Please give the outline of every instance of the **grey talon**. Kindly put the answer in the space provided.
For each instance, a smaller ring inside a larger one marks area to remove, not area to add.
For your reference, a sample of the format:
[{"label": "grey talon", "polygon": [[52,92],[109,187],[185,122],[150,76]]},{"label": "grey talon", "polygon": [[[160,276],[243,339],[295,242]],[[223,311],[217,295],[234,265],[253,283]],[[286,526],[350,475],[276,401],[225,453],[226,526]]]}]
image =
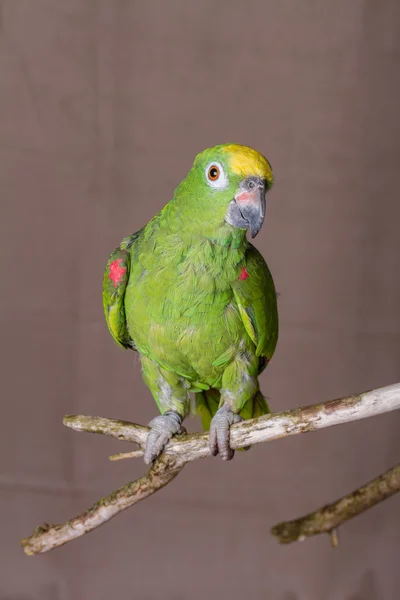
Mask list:
[{"label": "grey talon", "polygon": [[186,431],[182,427],[182,417],[177,413],[173,411],[168,411],[161,415],[156,417],[148,424],[151,429],[148,435],[144,455],[144,460],[146,464],[150,464],[159,456],[170,439],[175,435]]},{"label": "grey talon", "polygon": [[231,460],[234,455],[234,451],[230,446],[230,428],[232,424],[242,421],[244,419],[239,415],[234,413],[229,406],[225,405],[218,409],[211,422],[209,436],[209,444],[212,455],[215,456],[219,453],[223,461],[224,460]]}]

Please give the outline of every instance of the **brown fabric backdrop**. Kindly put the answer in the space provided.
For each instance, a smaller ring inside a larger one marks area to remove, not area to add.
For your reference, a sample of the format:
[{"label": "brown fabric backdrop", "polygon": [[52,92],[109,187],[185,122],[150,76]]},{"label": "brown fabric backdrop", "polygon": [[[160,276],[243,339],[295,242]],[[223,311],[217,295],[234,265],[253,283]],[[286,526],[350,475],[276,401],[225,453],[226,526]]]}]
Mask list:
[{"label": "brown fabric backdrop", "polygon": [[400,243],[399,239],[400,89],[400,5],[397,0],[346,2],[166,0],[0,0],[0,33],[1,307],[2,363],[0,597],[9,600],[63,600],[247,598],[269,600],[398,600],[400,593],[399,557],[400,541],[399,497],[394,498],[342,528],[340,550],[333,552],[325,536],[287,547],[279,546],[268,530],[276,522],[312,510],[378,475],[399,459],[399,414],[393,414],[255,448],[228,464],[209,460],[191,465],[166,489],[90,535],[47,555],[25,558],[17,542],[40,522],[62,522],[117,486],[142,474],[142,461],[107,462],[107,454],[125,449],[117,442],[64,430],[62,415],[77,412],[114,416],[146,423],[155,413],[155,406],[141,379],[138,360],[114,346],[102,319],[101,284],[104,262],[122,237],[140,228],[167,202],[199,150],[227,140],[252,145],[270,157],[276,177],[264,229],[256,242],[270,263],[280,293],[281,336],[276,355],[262,378],[263,389],[276,411],[400,381]]}]

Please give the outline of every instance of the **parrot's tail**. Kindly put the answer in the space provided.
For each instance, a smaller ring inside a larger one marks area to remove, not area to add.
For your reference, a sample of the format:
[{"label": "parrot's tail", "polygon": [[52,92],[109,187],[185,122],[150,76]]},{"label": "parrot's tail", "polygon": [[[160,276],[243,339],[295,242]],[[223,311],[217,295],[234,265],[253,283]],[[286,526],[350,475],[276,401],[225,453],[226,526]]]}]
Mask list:
[{"label": "parrot's tail", "polygon": [[[201,418],[203,428],[205,431],[209,430],[210,424],[213,417],[219,408],[220,400],[220,394],[219,390],[211,388],[212,389],[196,393],[196,400],[197,414],[199,414]],[[267,402],[262,393],[258,390],[252,399],[247,402],[239,413],[245,420],[271,413]]]}]

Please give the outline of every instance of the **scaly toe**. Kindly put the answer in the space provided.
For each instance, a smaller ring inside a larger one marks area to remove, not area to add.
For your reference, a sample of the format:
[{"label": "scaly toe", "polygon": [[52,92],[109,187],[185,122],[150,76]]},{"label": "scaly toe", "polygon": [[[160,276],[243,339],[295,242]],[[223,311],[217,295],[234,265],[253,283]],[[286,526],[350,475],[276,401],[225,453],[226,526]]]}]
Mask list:
[{"label": "scaly toe", "polygon": [[234,413],[228,406],[225,405],[218,409],[211,422],[209,436],[209,444],[212,455],[215,456],[219,453],[222,459],[227,461],[232,459],[234,455],[234,451],[230,446],[230,426],[235,423],[239,422],[243,420],[239,415]]},{"label": "scaly toe", "polygon": [[182,419],[180,415],[173,411],[168,411],[162,415],[155,417],[149,424],[151,429],[148,435],[144,455],[144,460],[146,464],[151,464],[161,453],[168,442],[174,435],[185,432],[182,426]]}]

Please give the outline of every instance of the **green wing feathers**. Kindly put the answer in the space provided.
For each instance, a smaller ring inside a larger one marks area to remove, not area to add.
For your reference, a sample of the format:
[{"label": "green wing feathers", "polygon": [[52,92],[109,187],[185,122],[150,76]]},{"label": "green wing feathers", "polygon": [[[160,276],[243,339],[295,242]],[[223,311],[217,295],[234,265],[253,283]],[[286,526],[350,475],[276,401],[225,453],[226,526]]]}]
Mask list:
[{"label": "green wing feathers", "polygon": [[118,247],[111,254],[106,267],[103,280],[103,304],[106,322],[109,330],[115,342],[123,349],[132,348],[133,344],[127,328],[124,303],[125,292],[129,277],[130,265],[130,254],[128,250]]},{"label": "green wing feathers", "polygon": [[[232,284],[236,304],[247,332],[256,347],[256,353],[259,358],[259,373],[264,369],[267,363],[273,357],[278,337],[278,318],[276,292],[271,274],[262,256],[255,247],[250,244],[246,256],[246,266],[242,271],[241,277]],[[216,389],[209,389],[196,394],[197,411],[201,418],[203,428],[208,431],[212,419],[220,405],[220,391]],[[246,402],[239,414],[245,419],[255,418],[270,412],[269,406],[259,389],[252,398]]]},{"label": "green wing feathers", "polygon": [[278,318],[276,292],[271,274],[262,256],[255,247],[250,244],[246,256],[246,267],[244,271],[244,276],[239,278],[232,286],[237,306],[248,334],[256,346],[256,356],[264,357],[269,361],[274,353],[278,338]]}]

